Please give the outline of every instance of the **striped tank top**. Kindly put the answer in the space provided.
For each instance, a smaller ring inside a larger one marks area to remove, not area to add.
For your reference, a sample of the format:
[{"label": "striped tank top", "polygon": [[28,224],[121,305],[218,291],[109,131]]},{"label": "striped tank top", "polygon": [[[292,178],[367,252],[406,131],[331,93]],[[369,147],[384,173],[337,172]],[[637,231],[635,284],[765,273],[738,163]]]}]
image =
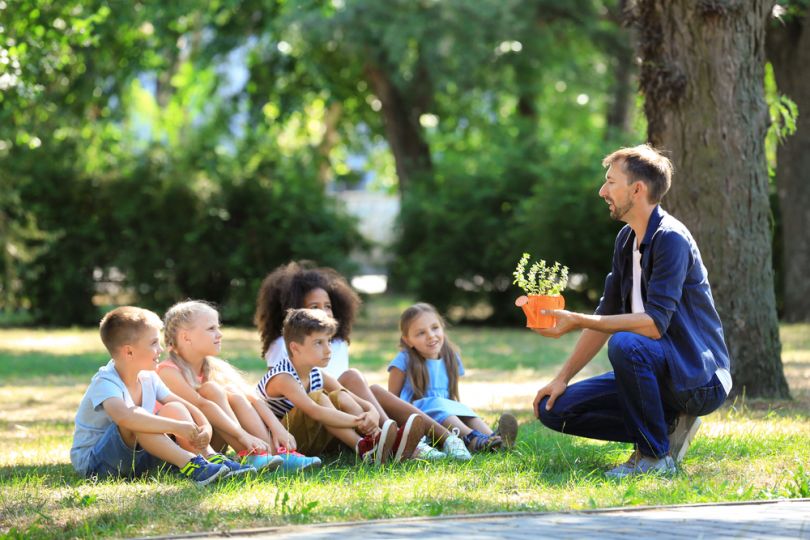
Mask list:
[{"label": "striped tank top", "polygon": [[321,369],[316,367],[312,368],[309,379],[309,389],[305,388],[296,371],[292,363],[288,358],[284,358],[273,366],[262,378],[257,387],[257,393],[263,398],[277,418],[281,418],[294,408],[294,404],[286,398],[282,396],[272,396],[268,395],[265,388],[268,382],[277,375],[282,374],[289,374],[295,379],[305,392],[310,392],[322,389],[324,385]]}]

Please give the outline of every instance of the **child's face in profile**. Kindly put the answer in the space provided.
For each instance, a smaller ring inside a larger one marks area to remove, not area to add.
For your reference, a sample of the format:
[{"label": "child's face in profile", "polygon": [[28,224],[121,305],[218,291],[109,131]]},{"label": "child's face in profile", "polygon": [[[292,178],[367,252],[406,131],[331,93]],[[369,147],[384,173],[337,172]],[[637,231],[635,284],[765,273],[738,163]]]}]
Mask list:
[{"label": "child's face in profile", "polygon": [[184,334],[181,338],[185,345],[198,354],[205,356],[213,356],[218,355],[221,349],[221,344],[222,334],[220,328],[218,312],[211,310],[205,310],[198,313],[194,316],[191,327],[185,330]]},{"label": "child's face in profile", "polygon": [[305,337],[304,343],[295,343],[293,349],[295,353],[294,358],[296,362],[300,362],[309,368],[314,367],[326,367],[331,359],[331,342],[332,334],[324,332],[315,332]]},{"label": "child's face in profile", "polygon": [[132,344],[125,345],[126,353],[128,359],[133,365],[141,367],[144,370],[150,370],[154,369],[160,358],[160,356],[164,350],[160,342],[160,327],[150,325],[143,330]]},{"label": "child's face in profile", "polygon": [[427,359],[438,358],[444,342],[444,330],[440,320],[436,314],[429,312],[424,312],[413,319],[407,330],[407,335],[403,336],[405,343],[416,350],[422,356]]},{"label": "child's face in profile", "polygon": [[330,317],[333,316],[331,301],[327,291],[321,288],[315,288],[307,293],[304,297],[303,301],[304,305],[300,307],[311,309],[318,309],[327,313]]}]

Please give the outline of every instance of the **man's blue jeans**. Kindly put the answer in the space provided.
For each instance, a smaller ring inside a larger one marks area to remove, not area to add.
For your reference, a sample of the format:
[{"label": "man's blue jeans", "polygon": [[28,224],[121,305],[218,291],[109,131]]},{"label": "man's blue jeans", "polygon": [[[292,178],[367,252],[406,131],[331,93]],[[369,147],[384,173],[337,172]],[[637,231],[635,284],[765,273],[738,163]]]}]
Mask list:
[{"label": "man's blue jeans", "polygon": [[643,455],[662,457],[669,452],[669,426],[681,412],[699,417],[718,409],[727,396],[716,374],[705,386],[682,392],[675,392],[672,388],[663,349],[658,341],[631,332],[620,332],[613,335],[608,343],[608,356],[614,371],[570,385],[556,401],[550,412],[546,410],[547,397],[538,404],[537,416],[544,425],[559,432],[597,439],[635,443]]}]

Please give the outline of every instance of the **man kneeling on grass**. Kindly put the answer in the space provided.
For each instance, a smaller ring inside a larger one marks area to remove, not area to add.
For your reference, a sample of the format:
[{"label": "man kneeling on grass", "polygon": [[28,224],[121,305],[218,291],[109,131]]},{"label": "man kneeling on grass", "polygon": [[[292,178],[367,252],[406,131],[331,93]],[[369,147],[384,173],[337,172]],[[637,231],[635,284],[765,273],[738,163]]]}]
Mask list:
[{"label": "man kneeling on grass", "polygon": [[337,447],[340,441],[365,461],[379,465],[391,459],[398,461],[409,457],[424,434],[427,425],[417,413],[410,416],[404,426],[398,428],[393,419],[380,423],[380,416],[374,407],[345,388],[333,377],[321,369],[329,364],[331,356],[331,342],[339,323],[320,309],[293,309],[288,311],[283,327],[283,336],[289,355],[273,366],[259,382],[257,389],[284,426],[297,441],[299,450],[309,455],[317,455]]},{"label": "man kneeling on grass", "polygon": [[[182,475],[203,486],[217,479],[255,471],[254,467],[244,466],[214,452],[209,445],[212,433],[211,426],[198,408],[170,392],[154,371],[163,349],[160,343],[161,320],[155,313],[141,308],[125,306],[115,309],[104,316],[100,324],[100,336],[112,359],[94,375],[81,401],[76,415],[73,445],[70,454],[72,464],[77,472],[87,477],[119,477],[128,478],[153,472],[168,463],[177,467]],[[156,414],[158,402],[163,405]]]},{"label": "man kneeling on grass", "polygon": [[[551,309],[546,314],[556,316],[556,328],[536,331],[546,337],[558,337],[577,329],[583,330],[573,351],[555,379],[539,390],[533,404],[541,423],[557,431],[597,439],[635,443],[635,450],[628,461],[606,473],[615,478],[650,472],[674,473],[700,423],[697,417],[708,414],[721,406],[731,388],[730,364],[721,323],[698,247],[685,226],[658,206],[671,184],[672,166],[670,160],[648,145],[620,149],[602,160],[608,170],[599,194],[608,204],[611,217],[627,224],[617,235],[611,271],[606,278],[604,293],[594,316]],[[612,372],[567,386],[569,382],[607,342]]]}]

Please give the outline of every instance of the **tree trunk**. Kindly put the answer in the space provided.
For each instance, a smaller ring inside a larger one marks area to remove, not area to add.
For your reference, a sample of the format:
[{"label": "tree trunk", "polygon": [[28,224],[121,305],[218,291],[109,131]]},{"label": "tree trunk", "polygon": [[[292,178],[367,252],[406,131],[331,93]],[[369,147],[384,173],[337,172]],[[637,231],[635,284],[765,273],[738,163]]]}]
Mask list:
[{"label": "tree trunk", "polygon": [[[432,165],[429,147],[423,136],[419,120],[424,111],[422,106],[413,99],[408,99],[409,92],[403,92],[396,86],[384,70],[375,63],[369,62],[365,68],[367,78],[374,93],[381,101],[387,141],[394,156],[400,194],[404,195],[412,181],[421,175],[432,172]],[[416,79],[411,86],[424,92],[429,84],[420,85]]]},{"label": "tree trunk", "polygon": [[645,110],[648,121],[648,138],[653,145],[671,153],[676,173],[665,205],[690,228],[698,243],[709,273],[731,356],[735,393],[745,392],[748,396],[785,398],[789,396],[780,356],[781,348],[775,303],[769,222],[768,180],[764,146],[768,117],[763,88],[765,27],[773,1],[759,0],[643,0],[638,3],[639,36],[642,59],[641,87],[646,97]]},{"label": "tree trunk", "polygon": [[784,318],[789,321],[810,321],[810,282],[805,275],[810,265],[810,237],[807,232],[810,228],[810,185],[806,177],[810,167],[810,83],[806,69],[810,64],[810,31],[805,20],[794,16],[786,22],[772,21],[767,32],[766,51],[773,68],[778,90],[796,103],[799,111],[795,133],[787,138],[778,148],[776,177],[777,191],[782,217],[783,232],[784,298]]}]

